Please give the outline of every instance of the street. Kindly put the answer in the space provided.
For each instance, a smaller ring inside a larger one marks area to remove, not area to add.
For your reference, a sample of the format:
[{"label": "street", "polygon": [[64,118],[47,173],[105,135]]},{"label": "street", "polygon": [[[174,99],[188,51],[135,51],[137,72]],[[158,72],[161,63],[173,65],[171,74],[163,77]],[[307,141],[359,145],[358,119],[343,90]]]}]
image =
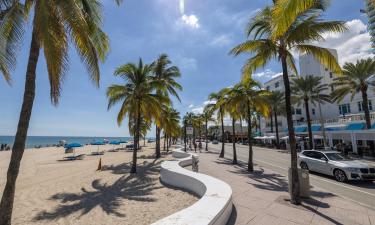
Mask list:
[{"label": "street", "polygon": [[[310,173],[310,184],[332,193],[349,199],[360,204],[371,208],[375,210],[375,182],[353,181],[349,183],[339,183],[332,177],[315,173]],[[287,172],[290,165],[290,155],[287,150],[267,149],[268,148],[253,147],[254,153],[254,163],[279,173],[287,177]],[[237,154],[238,160],[247,163],[248,159],[248,146],[236,144]],[[232,159],[232,143],[225,143],[225,158]],[[210,143],[209,146],[209,150],[214,151],[219,153],[221,149],[221,143],[214,145]],[[205,145],[203,142],[203,149]]]}]

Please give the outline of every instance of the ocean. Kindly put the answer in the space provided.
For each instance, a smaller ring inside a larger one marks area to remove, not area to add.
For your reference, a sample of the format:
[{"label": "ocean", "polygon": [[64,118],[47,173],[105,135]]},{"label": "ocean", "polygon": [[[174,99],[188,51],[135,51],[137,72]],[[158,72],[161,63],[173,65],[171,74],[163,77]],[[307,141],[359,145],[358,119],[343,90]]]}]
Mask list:
[{"label": "ocean", "polygon": [[[26,144],[26,148],[44,147],[51,146],[59,144],[59,141],[64,140],[68,143],[78,143],[83,145],[88,144],[94,141],[103,141],[103,139],[106,139],[110,141],[128,141],[133,139],[129,137],[93,137],[61,136],[28,136],[27,139]],[[14,140],[14,136],[0,136],[0,144],[7,144],[12,147]]]}]

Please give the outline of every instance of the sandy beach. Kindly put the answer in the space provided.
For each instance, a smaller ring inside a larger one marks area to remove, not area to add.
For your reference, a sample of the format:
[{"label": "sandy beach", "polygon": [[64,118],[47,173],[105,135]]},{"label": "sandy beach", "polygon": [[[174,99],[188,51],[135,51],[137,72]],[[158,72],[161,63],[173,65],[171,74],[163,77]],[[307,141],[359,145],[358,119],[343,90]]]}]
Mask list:
[{"label": "sandy beach", "polygon": [[[154,150],[153,146],[144,147],[138,153],[138,175],[129,175],[132,151],[107,152],[101,156],[89,156],[91,151],[97,150],[97,146],[85,146],[76,150],[76,154],[88,154],[83,160],[69,161],[59,161],[69,154],[64,154],[64,149],[56,147],[26,150],[21,164],[20,175],[18,176],[12,223],[19,224],[149,224],[193,204],[198,198],[186,192],[165,187],[159,181],[160,162],[168,158],[167,156],[155,161],[153,156]],[[5,182],[7,168],[11,152],[0,152],[0,193],[2,193]],[[103,171],[96,171],[100,157],[102,161]],[[108,150],[114,147],[110,145],[100,146],[100,150]]]}]

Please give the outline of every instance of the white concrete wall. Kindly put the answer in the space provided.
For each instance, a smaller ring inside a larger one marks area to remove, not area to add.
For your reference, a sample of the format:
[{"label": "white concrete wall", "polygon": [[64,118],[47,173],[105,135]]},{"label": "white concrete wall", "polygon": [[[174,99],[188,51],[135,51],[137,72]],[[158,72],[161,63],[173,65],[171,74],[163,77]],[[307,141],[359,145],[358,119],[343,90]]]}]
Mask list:
[{"label": "white concrete wall", "polygon": [[207,175],[190,171],[181,167],[184,166],[191,165],[193,154],[183,152],[181,149],[173,150],[173,156],[179,160],[173,161],[167,161],[162,163],[161,168],[161,181],[166,184],[186,190],[190,191],[200,196],[200,200],[191,206],[158,221],[153,225],[178,225],[183,224],[190,225],[225,225],[229,219],[231,214],[233,205],[232,198],[232,189],[227,183]]}]

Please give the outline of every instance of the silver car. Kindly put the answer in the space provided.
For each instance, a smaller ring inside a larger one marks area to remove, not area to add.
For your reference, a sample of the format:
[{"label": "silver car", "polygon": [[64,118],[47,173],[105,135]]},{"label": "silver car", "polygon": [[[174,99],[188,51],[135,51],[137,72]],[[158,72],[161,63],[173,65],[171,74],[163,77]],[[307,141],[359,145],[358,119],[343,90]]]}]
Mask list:
[{"label": "silver car", "polygon": [[370,166],[367,164],[360,161],[351,159],[335,151],[325,151],[307,150],[300,153],[298,157],[298,163],[302,169],[304,169],[328,175],[333,176],[340,182],[344,182],[350,180],[367,180],[371,181],[375,180],[375,166]]}]

